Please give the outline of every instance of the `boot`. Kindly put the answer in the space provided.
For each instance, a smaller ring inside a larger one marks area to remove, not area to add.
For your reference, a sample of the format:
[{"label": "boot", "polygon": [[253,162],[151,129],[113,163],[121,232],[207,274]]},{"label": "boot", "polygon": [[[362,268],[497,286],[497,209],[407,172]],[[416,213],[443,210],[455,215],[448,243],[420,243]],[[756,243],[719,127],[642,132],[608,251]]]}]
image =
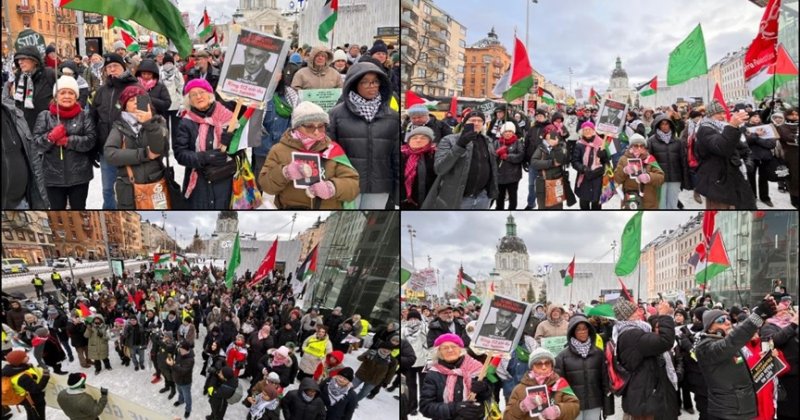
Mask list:
[{"label": "boot", "polygon": [[168,399],[170,399],[174,397],[176,393],[176,387],[173,381],[170,385],[170,394],[168,395]]},{"label": "boot", "polygon": [[184,414],[184,418],[188,419],[190,415],[190,411],[185,411]]},{"label": "boot", "polygon": [[98,375],[101,371],[102,366],[100,360],[96,360],[94,361],[95,371],[95,375]]},{"label": "boot", "polygon": [[105,367],[108,370],[112,370],[111,363],[110,365],[110,360],[107,358],[103,360]]},{"label": "boot", "polygon": [[69,373],[64,371],[61,368],[61,363],[57,363],[59,364],[55,364],[53,372],[58,375],[65,375]]},{"label": "boot", "polygon": [[152,384],[158,383],[161,379],[160,375],[154,373],[153,378],[151,381]]},{"label": "boot", "polygon": [[159,390],[158,392],[160,393],[164,393],[170,390],[169,383],[165,381],[164,387]]}]

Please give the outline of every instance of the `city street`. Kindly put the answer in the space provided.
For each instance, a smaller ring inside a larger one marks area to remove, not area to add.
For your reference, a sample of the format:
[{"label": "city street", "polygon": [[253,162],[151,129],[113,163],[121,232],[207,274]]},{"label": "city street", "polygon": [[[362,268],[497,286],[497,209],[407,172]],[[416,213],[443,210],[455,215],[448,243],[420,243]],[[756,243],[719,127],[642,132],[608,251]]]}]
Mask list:
[{"label": "city street", "polygon": [[[51,267],[30,267],[30,272],[10,275],[3,275],[3,291],[10,293],[20,292],[30,297],[35,297],[35,290],[31,281],[36,273],[38,272],[41,278],[45,280],[45,291],[50,291],[55,290],[50,277],[53,271]],[[75,275],[74,284],[81,277],[88,283],[91,277],[102,279],[111,275],[111,271],[107,261],[96,261],[98,262],[80,263],[73,267],[73,271]],[[132,272],[137,271],[139,267],[139,263],[147,263],[131,259],[124,261],[125,269]],[[70,276],[70,268],[56,270],[65,279]]]}]

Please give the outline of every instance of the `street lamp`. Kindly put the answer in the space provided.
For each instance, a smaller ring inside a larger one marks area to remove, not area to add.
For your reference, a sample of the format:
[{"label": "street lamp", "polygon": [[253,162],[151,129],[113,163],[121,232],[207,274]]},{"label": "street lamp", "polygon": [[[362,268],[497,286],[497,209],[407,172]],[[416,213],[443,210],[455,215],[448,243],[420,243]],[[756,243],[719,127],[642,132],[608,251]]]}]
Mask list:
[{"label": "street lamp", "polygon": [[413,239],[415,238],[416,234],[416,230],[413,229],[412,225],[409,224],[407,225],[410,238],[410,246],[412,262],[412,267],[415,267],[415,260],[413,246]]}]

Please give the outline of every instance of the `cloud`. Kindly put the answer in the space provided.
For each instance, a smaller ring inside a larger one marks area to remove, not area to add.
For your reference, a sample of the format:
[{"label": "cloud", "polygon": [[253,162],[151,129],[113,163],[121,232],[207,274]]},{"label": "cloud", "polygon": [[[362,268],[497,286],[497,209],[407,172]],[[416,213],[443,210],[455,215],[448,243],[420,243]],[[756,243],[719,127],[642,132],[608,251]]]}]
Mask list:
[{"label": "cloud", "polygon": [[[404,212],[402,216],[401,255],[411,263],[408,224],[417,232],[413,243],[416,267],[428,266],[427,255],[431,256],[431,266],[439,269],[442,287],[453,288],[459,267],[463,264],[465,272],[473,276],[487,276],[494,267],[494,258],[498,241],[505,235],[508,213],[504,212]],[[576,262],[612,262],[611,242],[617,241],[616,255],[620,252],[619,245],[621,232],[633,213],[618,211],[608,211],[600,213],[578,212],[513,212],[517,228],[517,235],[525,241],[530,259],[530,269],[535,270],[538,264],[569,262],[575,254]],[[664,230],[674,229],[696,214],[692,212],[663,212],[646,212],[643,217],[642,245],[644,246]]]},{"label": "cloud", "polygon": [[[534,68],[552,82],[567,87],[569,83],[568,67],[573,69],[572,88],[583,86],[585,94],[592,85],[599,92],[605,91],[617,55],[621,57],[631,84],[649,80],[655,75],[665,80],[669,54],[691,31],[698,23],[702,23],[707,49],[708,65],[715,63],[727,53],[748,45],[755,35],[763,10],[747,2],[732,3],[719,1],[671,0],[657,4],[642,0],[613,1],[591,0],[543,0],[530,5],[529,52]],[[509,49],[515,28],[518,37],[525,42],[526,4],[531,1],[503,3],[502,7],[494,7],[485,2],[474,0],[437,0],[435,4],[467,28],[467,46],[485,37],[490,28],[494,26],[501,42]]]}]

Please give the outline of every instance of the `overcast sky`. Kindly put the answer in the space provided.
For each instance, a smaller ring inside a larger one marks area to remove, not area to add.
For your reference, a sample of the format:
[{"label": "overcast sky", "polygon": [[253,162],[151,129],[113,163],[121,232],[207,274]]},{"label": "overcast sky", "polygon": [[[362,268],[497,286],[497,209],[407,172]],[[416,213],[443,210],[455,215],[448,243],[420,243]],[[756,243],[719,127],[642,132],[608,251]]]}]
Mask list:
[{"label": "overcast sky", "polygon": [[[260,212],[252,211],[250,212],[238,212],[239,226],[239,232],[251,234],[255,232],[260,240],[273,240],[277,234],[281,240],[289,239],[293,212],[287,211],[264,211]],[[201,238],[208,239],[215,229],[218,212],[214,211],[195,211],[191,212],[167,212],[166,229],[171,238],[175,236],[175,228],[177,231],[179,246],[186,246],[190,244],[195,232],[196,227],[199,231]],[[319,212],[296,212],[297,216],[294,226],[292,237],[312,226],[320,215],[324,221],[330,212],[321,211]],[[143,221],[147,220],[162,225],[162,211],[140,211]]]},{"label": "overcast sky", "polygon": [[[239,5],[239,0],[178,0],[178,9],[182,12],[188,11],[190,15],[190,21],[196,25],[200,20],[203,13],[204,8],[207,8],[210,18],[214,21],[221,23],[226,23],[231,21],[232,17]],[[283,10],[289,7],[290,0],[277,0],[276,2],[278,9]],[[295,8],[298,4],[298,0],[294,0]]]},{"label": "overcast sky", "polygon": [[[497,242],[505,235],[508,212],[499,211],[425,212],[402,212],[401,252],[404,259],[411,263],[409,224],[417,231],[413,244],[416,268],[427,267],[427,255],[432,257],[431,266],[440,269],[440,279],[445,286],[453,286],[459,266],[462,262],[465,272],[473,276],[486,275],[493,269]],[[575,253],[576,264],[583,262],[612,262],[611,243],[615,240],[619,244],[621,232],[633,213],[621,211],[595,212],[513,212],[519,236],[525,241],[530,257],[530,269],[535,270],[538,265],[546,263],[568,263]],[[688,220],[697,213],[685,211],[662,211],[658,212],[645,212],[643,216],[642,247],[664,230],[673,229]],[[619,245],[615,252],[619,255]]]},{"label": "overcast sky", "polygon": [[[643,0],[539,0],[530,6],[529,53],[533,67],[551,81],[567,88],[569,84],[568,67],[573,69],[572,85],[574,89],[583,84],[585,98],[591,85],[600,92],[605,92],[617,55],[621,56],[623,67],[627,71],[631,85],[645,82],[657,74],[660,79],[665,79],[669,54],[691,31],[698,23],[702,24],[706,44],[708,66],[712,65],[727,53],[748,45],[756,34],[763,10],[746,0],[670,0],[655,2]],[[493,25],[504,47],[510,52],[515,25],[519,39],[525,40],[526,0],[512,0],[496,3],[473,0],[435,0],[436,4],[467,28],[467,46],[484,38]]]}]

